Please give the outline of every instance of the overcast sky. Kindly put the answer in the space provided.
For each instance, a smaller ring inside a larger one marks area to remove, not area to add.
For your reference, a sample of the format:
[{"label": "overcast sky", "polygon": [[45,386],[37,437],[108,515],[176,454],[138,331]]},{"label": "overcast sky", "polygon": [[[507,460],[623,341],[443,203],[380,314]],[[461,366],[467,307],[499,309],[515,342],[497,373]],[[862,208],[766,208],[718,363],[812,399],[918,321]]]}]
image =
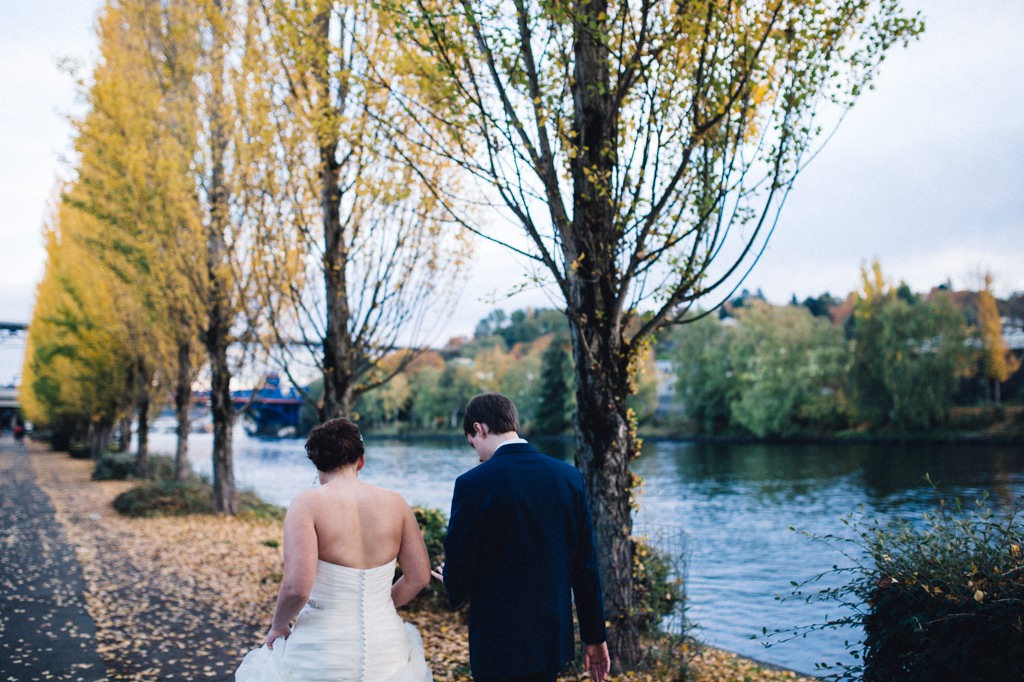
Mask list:
[{"label": "overcast sky", "polygon": [[[922,292],[949,279],[956,288],[977,288],[982,272],[991,271],[999,294],[1024,290],[1024,0],[909,0],[904,5],[924,12],[927,26],[924,36],[910,47],[893,51],[884,63],[874,90],[865,94],[821,154],[797,181],[769,247],[745,285],[778,303],[826,292],[841,296],[858,287],[860,266],[877,258],[888,275]],[[88,68],[96,49],[93,24],[100,0],[0,0],[0,151],[0,260],[0,321],[29,321],[36,287],[44,268],[41,228],[57,178],[69,174],[62,160],[71,144],[67,114],[76,111],[73,80],[57,68],[61,57],[76,59]],[[518,279],[519,265],[506,255],[482,249],[473,277],[445,336],[467,332],[494,307],[512,308],[551,304],[536,290],[502,301],[503,288],[494,283]],[[0,384],[8,381],[0,356]]]}]

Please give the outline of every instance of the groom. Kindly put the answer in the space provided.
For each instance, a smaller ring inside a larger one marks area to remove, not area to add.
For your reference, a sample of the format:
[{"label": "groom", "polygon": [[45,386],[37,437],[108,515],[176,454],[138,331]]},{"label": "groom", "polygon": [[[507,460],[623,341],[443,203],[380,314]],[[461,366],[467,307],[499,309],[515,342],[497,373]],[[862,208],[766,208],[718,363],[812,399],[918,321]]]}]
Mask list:
[{"label": "groom", "polygon": [[469,636],[471,671],[476,682],[554,682],[561,667],[575,657],[571,593],[585,647],[584,663],[595,681],[602,682],[610,671],[600,578],[596,562],[590,516],[581,473],[573,467],[543,454],[518,436],[518,413],[512,401],[500,394],[481,394],[467,404],[463,426],[468,440],[482,463],[456,479],[445,551],[444,584],[453,608],[469,600]]}]

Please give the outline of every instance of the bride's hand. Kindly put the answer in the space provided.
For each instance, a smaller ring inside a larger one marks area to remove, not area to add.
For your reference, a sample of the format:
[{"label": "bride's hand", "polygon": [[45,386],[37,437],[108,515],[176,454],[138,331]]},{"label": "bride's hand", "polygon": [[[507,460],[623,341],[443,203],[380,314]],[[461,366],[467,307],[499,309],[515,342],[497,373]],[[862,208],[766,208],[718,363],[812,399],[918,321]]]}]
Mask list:
[{"label": "bride's hand", "polygon": [[275,629],[273,626],[268,632],[264,643],[268,648],[273,649],[273,644],[277,639],[282,638],[287,639],[290,633],[290,628],[286,629]]}]

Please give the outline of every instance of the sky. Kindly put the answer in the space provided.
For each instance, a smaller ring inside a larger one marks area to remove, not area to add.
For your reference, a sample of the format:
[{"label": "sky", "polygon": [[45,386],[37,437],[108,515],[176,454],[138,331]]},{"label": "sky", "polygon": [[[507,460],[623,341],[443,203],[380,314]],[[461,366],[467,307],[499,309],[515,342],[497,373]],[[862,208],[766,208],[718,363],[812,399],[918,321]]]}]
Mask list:
[{"label": "sky", "polygon": [[[948,281],[956,288],[979,289],[984,272],[991,272],[998,295],[1024,290],[1024,38],[1024,0],[905,0],[904,6],[924,13],[927,31],[915,44],[890,51],[872,90],[865,93],[822,151],[796,181],[769,246],[744,285],[777,303],[826,293],[842,296],[858,288],[860,268],[877,259],[890,279],[904,281],[920,293]],[[94,22],[101,0],[0,0],[0,165],[0,321],[29,322],[36,288],[46,263],[41,231],[58,178],[69,176],[66,160],[72,142],[68,114],[81,113],[73,79],[57,66],[67,58],[87,69],[96,56]],[[510,298],[506,287],[522,281],[522,264],[494,247],[480,246],[474,268],[455,313],[439,339],[467,333],[492,310],[557,305],[540,289],[529,289]],[[8,380],[12,343],[0,340],[0,385]]]}]

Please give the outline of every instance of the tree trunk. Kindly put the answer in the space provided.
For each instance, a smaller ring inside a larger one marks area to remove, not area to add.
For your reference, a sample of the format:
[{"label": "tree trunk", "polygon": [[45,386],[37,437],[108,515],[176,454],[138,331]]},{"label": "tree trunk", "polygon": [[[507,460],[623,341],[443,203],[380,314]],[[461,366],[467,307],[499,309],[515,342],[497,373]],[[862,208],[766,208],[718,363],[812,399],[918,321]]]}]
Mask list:
[{"label": "tree trunk", "polygon": [[181,342],[178,346],[178,362],[174,398],[176,417],[175,479],[179,481],[187,480],[191,469],[188,459],[188,437],[190,430],[190,412],[192,400],[191,376],[191,348],[189,342]]},{"label": "tree trunk", "polygon": [[632,505],[633,476],[630,470],[630,462],[636,454],[637,444],[633,422],[625,401],[629,386],[628,364],[616,340],[602,336],[602,330],[581,329],[573,325],[573,345],[576,364],[577,408],[575,419],[576,445],[576,464],[584,476],[593,519],[599,567],[603,582],[606,619],[609,623],[609,645],[617,670],[633,669],[641,659],[638,620],[636,616],[633,570]]},{"label": "tree trunk", "polygon": [[323,368],[324,390],[320,418],[324,420],[351,414],[353,401],[353,371],[351,358],[352,350],[347,328],[349,313],[345,275],[345,248],[340,220],[338,216],[337,204],[325,195],[337,195],[336,170],[333,183],[328,178],[331,174],[328,168],[329,162],[325,160],[324,180],[325,208],[330,207],[324,215],[325,245],[325,269],[326,317],[323,344]]},{"label": "tree trunk", "polygon": [[234,408],[231,400],[230,385],[231,376],[226,353],[227,342],[221,342],[211,349],[211,409],[213,421],[213,490],[215,511],[232,515],[237,513],[233,467],[232,430],[234,419]]},{"label": "tree trunk", "polygon": [[[226,41],[216,26],[213,31],[213,44],[211,48],[210,143],[211,162],[208,249],[209,299],[209,313],[205,339],[211,367],[211,409],[213,421],[213,498],[215,512],[236,514],[235,489],[233,473],[232,430],[234,414],[230,391],[231,372],[227,357],[230,330],[229,303],[232,295],[226,241],[229,218],[225,163],[228,145],[226,112],[224,102],[225,57]],[[216,12],[224,12],[220,0],[214,0]]]},{"label": "tree trunk", "polygon": [[117,452],[124,453],[130,449],[131,433],[131,426],[132,420],[130,415],[118,421],[119,422],[118,429],[120,435],[116,443]]},{"label": "tree trunk", "polygon": [[322,150],[324,168],[322,172],[324,203],[324,231],[325,237],[324,270],[326,302],[326,316],[323,343],[323,370],[324,390],[320,417],[322,421],[336,417],[351,415],[353,399],[351,345],[347,330],[349,313],[345,275],[346,257],[343,230],[338,212],[339,193],[337,183],[337,167],[327,150]]},{"label": "tree trunk", "polygon": [[110,443],[113,425],[107,422],[99,422],[97,423],[90,423],[87,430],[86,441],[90,457],[93,461],[97,461],[108,448]]},{"label": "tree trunk", "polygon": [[137,405],[138,426],[137,431],[137,448],[134,468],[136,477],[145,478],[150,474],[148,443],[150,401],[148,391],[142,390]]},{"label": "tree trunk", "polygon": [[[346,275],[348,254],[343,225],[340,217],[341,191],[339,184],[340,165],[337,158],[340,139],[337,130],[332,126],[325,126],[319,134],[320,156],[320,187],[324,242],[323,268],[326,303],[326,316],[323,343],[323,368],[324,390],[320,416],[321,420],[351,415],[354,400],[352,351],[348,328],[350,312],[348,304]],[[330,51],[325,50],[319,77],[320,96],[325,103],[338,97],[331,92]],[[315,28],[320,44],[328,46],[330,11],[324,6],[315,18]]]},{"label": "tree trunk", "polygon": [[606,0],[594,0],[577,7],[584,18],[576,24],[574,36],[574,127],[577,150],[570,167],[573,183],[573,218],[563,241],[563,256],[568,283],[567,302],[575,362],[577,409],[575,419],[577,465],[584,475],[593,517],[599,565],[603,583],[606,617],[610,624],[608,645],[617,670],[631,670],[642,660],[633,573],[632,508],[633,477],[629,467],[637,448],[634,423],[625,401],[631,390],[629,368],[635,350],[624,343],[625,316],[621,304],[623,285],[618,272],[614,247],[621,240],[616,232],[610,185],[617,163],[618,124],[612,90],[608,51],[598,31],[608,19]]}]

